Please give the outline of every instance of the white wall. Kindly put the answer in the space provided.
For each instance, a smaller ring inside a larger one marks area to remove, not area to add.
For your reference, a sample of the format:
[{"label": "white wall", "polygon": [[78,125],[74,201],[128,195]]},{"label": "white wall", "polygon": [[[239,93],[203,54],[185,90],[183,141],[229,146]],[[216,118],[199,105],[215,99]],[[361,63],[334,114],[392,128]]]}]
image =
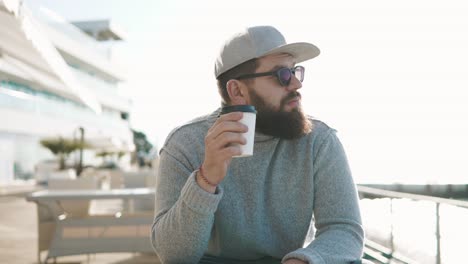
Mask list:
[{"label": "white wall", "polygon": [[12,182],[14,178],[14,145],[12,140],[0,138],[0,185],[6,185]]}]

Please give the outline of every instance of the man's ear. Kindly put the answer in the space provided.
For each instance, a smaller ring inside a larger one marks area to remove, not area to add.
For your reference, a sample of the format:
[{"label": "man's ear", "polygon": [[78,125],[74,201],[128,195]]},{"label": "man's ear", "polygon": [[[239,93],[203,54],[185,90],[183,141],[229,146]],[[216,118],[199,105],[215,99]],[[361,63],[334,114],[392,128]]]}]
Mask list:
[{"label": "man's ear", "polygon": [[247,100],[246,96],[247,92],[246,87],[241,81],[233,79],[232,79],[227,82],[226,87],[230,98],[231,104],[236,105],[243,105],[247,104]]}]

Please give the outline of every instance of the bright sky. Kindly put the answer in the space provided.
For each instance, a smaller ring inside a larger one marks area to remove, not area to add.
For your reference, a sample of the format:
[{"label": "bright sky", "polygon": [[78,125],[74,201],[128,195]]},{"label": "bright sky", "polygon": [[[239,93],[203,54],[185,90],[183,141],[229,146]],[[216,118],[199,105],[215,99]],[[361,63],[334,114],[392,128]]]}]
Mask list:
[{"label": "bright sky", "polygon": [[36,5],[40,3],[70,20],[112,18],[128,32],[127,43],[117,45],[116,56],[125,61],[128,74],[127,93],[133,98],[134,106],[131,122],[133,127],[146,133],[160,147],[168,133],[175,127],[195,117],[213,111],[220,103],[213,72],[213,63],[220,46],[227,37],[248,25],[270,24],[282,31],[288,41],[305,41],[315,43],[323,52],[317,59],[301,64],[306,67],[306,78],[302,88],[303,104],[307,112],[338,130],[338,135],[344,144],[356,182],[451,183],[465,183],[468,178],[468,103],[468,33],[468,9],[464,1],[404,0],[383,1],[379,0],[331,1],[296,0],[292,2],[276,1],[233,1],[185,0],[165,1],[143,0],[84,0],[78,1],[36,0],[27,3]]}]

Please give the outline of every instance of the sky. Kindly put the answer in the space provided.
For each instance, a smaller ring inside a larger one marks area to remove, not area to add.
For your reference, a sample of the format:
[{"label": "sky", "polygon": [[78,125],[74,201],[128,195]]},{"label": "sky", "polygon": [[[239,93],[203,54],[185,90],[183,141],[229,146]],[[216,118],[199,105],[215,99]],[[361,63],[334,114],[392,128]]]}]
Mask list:
[{"label": "sky", "polygon": [[126,31],[126,42],[114,44],[114,57],[126,71],[127,81],[122,87],[122,93],[132,98],[131,124],[133,128],[144,132],[154,144],[162,146],[167,135],[174,128],[198,116],[211,112],[220,105],[213,71],[215,58],[224,40],[248,25],[273,25],[281,31],[289,42],[304,41],[313,43],[321,49],[321,56],[301,64],[307,68],[302,90],[303,106],[307,113],[335,128],[345,148],[355,180],[360,183],[465,183],[468,178],[468,123],[468,33],[468,9],[462,0],[435,1],[431,0],[403,0],[383,1],[379,0],[331,1],[297,0],[292,2],[274,1],[239,1],[179,0],[170,1],[148,0],[80,0],[36,0],[26,2],[32,6],[43,5],[69,20],[77,20],[111,18]]}]

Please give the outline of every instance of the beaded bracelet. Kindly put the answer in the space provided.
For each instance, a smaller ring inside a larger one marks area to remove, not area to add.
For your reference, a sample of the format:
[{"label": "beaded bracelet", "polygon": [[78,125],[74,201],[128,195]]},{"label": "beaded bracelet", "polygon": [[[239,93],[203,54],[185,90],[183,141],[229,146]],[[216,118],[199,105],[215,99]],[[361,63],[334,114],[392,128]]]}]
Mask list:
[{"label": "beaded bracelet", "polygon": [[213,187],[217,187],[217,184],[214,184],[209,181],[204,175],[203,173],[202,164],[199,169],[199,174],[203,181],[209,185]]}]

